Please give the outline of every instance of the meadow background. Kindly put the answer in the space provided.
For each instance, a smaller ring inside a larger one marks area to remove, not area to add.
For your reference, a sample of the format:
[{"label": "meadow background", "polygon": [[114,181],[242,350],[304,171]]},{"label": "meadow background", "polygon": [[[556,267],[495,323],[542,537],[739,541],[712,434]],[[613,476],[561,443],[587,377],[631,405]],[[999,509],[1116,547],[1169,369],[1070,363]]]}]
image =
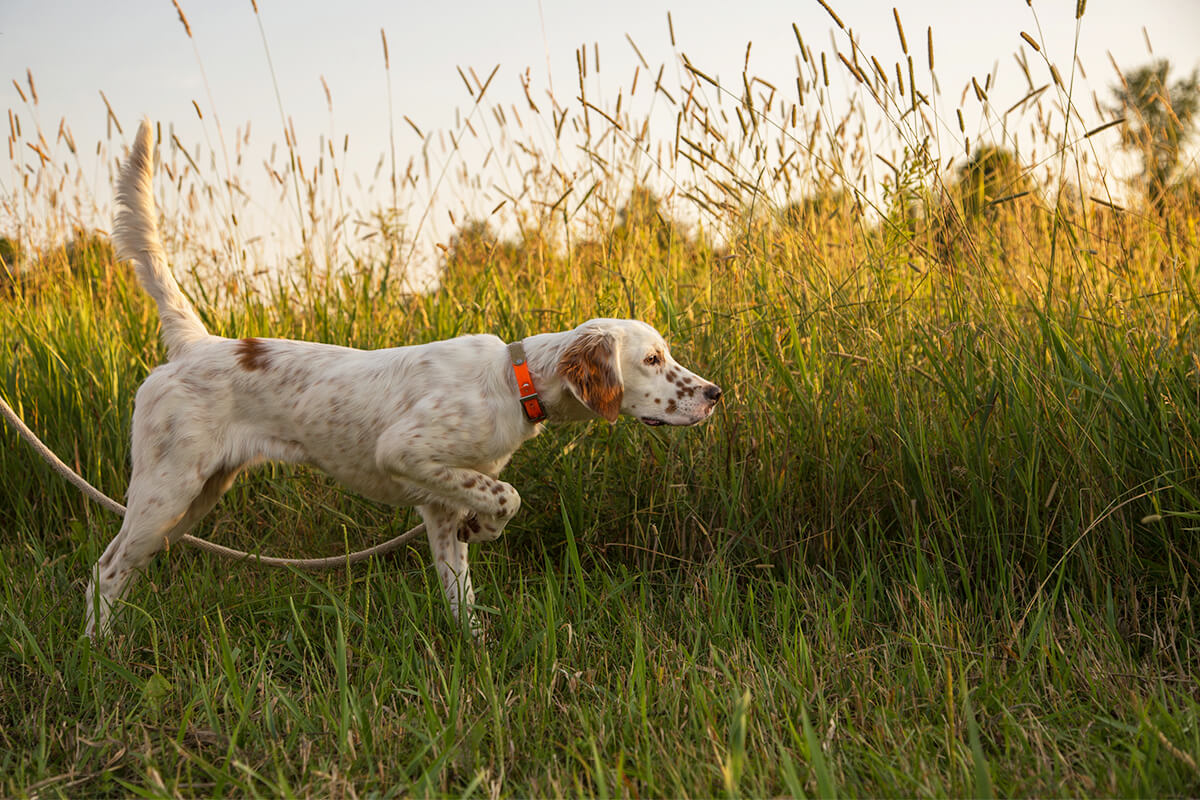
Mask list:
[{"label": "meadow background", "polygon": [[[173,266],[212,332],[386,347],[487,330],[510,340],[599,316],[637,316],[661,329],[682,361],[727,390],[716,416],[696,430],[651,430],[628,421],[551,428],[519,452],[505,474],[525,500],[502,540],[471,552],[489,643],[474,646],[451,623],[422,545],[354,570],[312,575],[223,562],[180,546],[156,560],[130,597],[117,637],[96,646],[81,638],[85,575],[120,522],[57,478],[8,429],[0,463],[0,795],[821,795],[1194,795],[1200,792],[1196,620],[1191,600],[1200,558],[1200,362],[1197,358],[1200,185],[1190,144],[1200,92],[1192,65],[1124,64],[1107,94],[1075,95],[1077,64],[1056,66],[1028,32],[1019,62],[1029,93],[1013,107],[991,106],[991,72],[954,97],[937,87],[933,28],[894,26],[904,57],[880,62],[827,6],[834,45],[823,50],[795,28],[796,76],[717,76],[679,52],[669,71],[646,61],[616,98],[587,95],[600,52],[577,50],[579,86],[552,98],[530,87],[525,107],[488,105],[493,75],[461,70],[471,110],[408,165],[381,158],[374,179],[390,202],[355,208],[340,163],[349,139],[326,137],[312,154],[292,129],[264,166],[302,235],[290,250],[256,262],[253,200],[240,183],[257,165],[238,156],[250,130],[226,131],[233,150],[181,142],[164,123],[156,189]],[[153,308],[98,228],[78,224],[111,175],[81,171],[69,125],[41,126],[34,76],[15,82],[26,104],[9,110],[9,157],[19,178],[6,185],[0,280],[0,390],[52,449],[115,498],[125,489],[133,392],[164,355]],[[270,555],[329,555],[377,542],[415,524],[414,515],[367,503],[306,468],[265,467],[246,474],[195,534]],[[474,214],[411,205],[416,186],[447,182],[469,195],[488,174],[504,202]],[[417,235],[426,215],[449,215],[453,232],[426,254]],[[109,113],[108,172],[137,121]],[[1115,192],[1110,172],[1121,158],[1138,177]],[[972,136],[962,109],[986,121]],[[667,114],[673,136],[647,122]]]}]

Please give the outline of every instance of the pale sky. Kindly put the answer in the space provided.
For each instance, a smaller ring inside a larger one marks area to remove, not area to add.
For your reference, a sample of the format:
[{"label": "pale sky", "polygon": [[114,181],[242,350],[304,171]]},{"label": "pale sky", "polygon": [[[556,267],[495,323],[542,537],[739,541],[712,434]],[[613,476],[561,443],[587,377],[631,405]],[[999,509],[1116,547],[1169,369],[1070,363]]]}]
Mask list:
[{"label": "pale sky", "polygon": [[[576,49],[585,44],[591,61],[598,46],[601,71],[589,64],[588,91],[603,107],[628,88],[638,58],[626,37],[631,37],[654,72],[663,62],[677,87],[680,73],[678,53],[738,91],[748,41],[752,43],[749,69],[786,89],[795,84],[796,24],[810,48],[829,50],[833,21],[816,0],[666,3],[655,0],[612,0],[600,3],[524,0],[502,3],[316,2],[312,0],[258,0],[259,17],[248,0],[180,0],[195,38],[189,39],[170,0],[0,0],[0,73],[4,103],[27,126],[36,120],[49,141],[64,119],[84,154],[107,136],[103,92],[126,131],[112,147],[116,156],[142,115],[172,126],[186,145],[208,142],[217,150],[214,113],[228,138],[249,122],[260,150],[282,140],[279,107],[263,41],[264,32],[284,112],[293,120],[301,152],[316,152],[319,136],[352,140],[345,171],[368,176],[388,146],[388,91],[379,30],[387,31],[397,158],[401,164],[420,152],[422,142],[402,118],[406,115],[425,131],[456,129],[456,111],[468,111],[471,102],[456,67],[484,78],[500,65],[487,99],[525,108],[519,77],[528,70],[538,100],[549,85],[564,105],[577,96]],[[997,67],[990,100],[1001,109],[1021,97],[1027,86],[1012,56],[1022,46],[1036,69],[1039,58],[1019,38],[1023,30],[1039,40],[1066,80],[1070,74],[1076,26],[1074,0],[1004,0],[843,2],[830,4],[866,50],[888,66],[901,56],[891,7],[898,7],[913,56],[924,66],[926,26],[933,26],[938,78],[950,120],[963,87]],[[1126,70],[1157,56],[1171,58],[1179,76],[1197,66],[1200,4],[1197,0],[1090,0],[1080,26],[1079,56],[1088,76],[1079,85],[1106,98],[1114,76],[1108,53]],[[14,193],[19,169],[0,167],[0,194]],[[97,169],[94,189],[100,206],[108,203],[107,176]],[[27,69],[39,94],[36,109],[21,99],[13,81],[28,95]],[[977,122],[968,118],[967,134],[986,139]],[[1090,100],[1080,105],[1087,122],[1097,122]],[[670,10],[677,44],[672,48],[667,21]],[[326,103],[322,76],[332,94],[332,116]],[[25,150],[15,157],[25,162],[38,157]],[[478,202],[494,205],[484,186]],[[445,221],[430,224],[445,237]],[[192,103],[205,113],[203,129]],[[1148,56],[1144,28],[1154,51]]]}]

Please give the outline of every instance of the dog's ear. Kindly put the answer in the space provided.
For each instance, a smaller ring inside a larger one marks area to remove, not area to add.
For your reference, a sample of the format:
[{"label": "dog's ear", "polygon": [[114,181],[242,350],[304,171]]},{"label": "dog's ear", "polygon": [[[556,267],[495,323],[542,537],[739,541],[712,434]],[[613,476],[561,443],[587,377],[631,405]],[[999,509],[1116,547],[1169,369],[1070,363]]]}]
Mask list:
[{"label": "dog's ear", "polygon": [[616,343],[613,336],[607,333],[587,332],[578,334],[564,352],[558,364],[557,370],[576,398],[587,407],[611,423],[617,421],[623,397],[623,388],[618,368]]}]

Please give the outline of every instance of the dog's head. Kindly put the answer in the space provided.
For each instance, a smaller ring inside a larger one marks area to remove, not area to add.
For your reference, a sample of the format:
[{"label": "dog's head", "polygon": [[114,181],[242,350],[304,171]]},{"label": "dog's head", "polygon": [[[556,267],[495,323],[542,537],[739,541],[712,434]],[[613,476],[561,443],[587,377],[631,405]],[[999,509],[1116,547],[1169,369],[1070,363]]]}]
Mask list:
[{"label": "dog's head", "polygon": [[648,425],[694,425],[709,417],[722,394],[718,386],[684,368],[673,359],[662,336],[649,325],[635,320],[596,319],[583,324],[572,332],[572,339],[563,352],[557,367],[558,374],[578,401],[609,422],[615,422],[619,414],[633,416]]}]

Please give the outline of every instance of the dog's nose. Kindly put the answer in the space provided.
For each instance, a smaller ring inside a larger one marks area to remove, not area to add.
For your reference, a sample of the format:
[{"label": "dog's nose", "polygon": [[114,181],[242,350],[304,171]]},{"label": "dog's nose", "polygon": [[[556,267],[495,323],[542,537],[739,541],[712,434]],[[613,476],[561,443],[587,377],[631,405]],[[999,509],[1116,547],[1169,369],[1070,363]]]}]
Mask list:
[{"label": "dog's nose", "polygon": [[714,404],[721,399],[723,393],[720,387],[715,384],[710,384],[704,391],[705,398]]}]

